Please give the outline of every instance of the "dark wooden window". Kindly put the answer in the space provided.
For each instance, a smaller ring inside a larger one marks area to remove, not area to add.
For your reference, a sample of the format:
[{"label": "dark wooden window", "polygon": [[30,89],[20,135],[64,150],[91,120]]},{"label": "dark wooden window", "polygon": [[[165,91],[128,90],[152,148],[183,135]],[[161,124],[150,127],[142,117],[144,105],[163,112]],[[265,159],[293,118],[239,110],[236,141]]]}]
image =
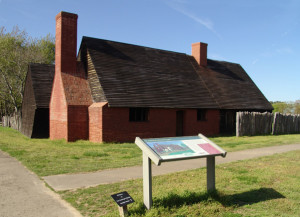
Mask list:
[{"label": "dark wooden window", "polygon": [[197,120],[200,121],[206,121],[206,111],[207,113],[206,109],[197,109]]},{"label": "dark wooden window", "polygon": [[149,109],[147,108],[129,108],[129,121],[136,122],[143,122],[148,121],[148,117]]}]

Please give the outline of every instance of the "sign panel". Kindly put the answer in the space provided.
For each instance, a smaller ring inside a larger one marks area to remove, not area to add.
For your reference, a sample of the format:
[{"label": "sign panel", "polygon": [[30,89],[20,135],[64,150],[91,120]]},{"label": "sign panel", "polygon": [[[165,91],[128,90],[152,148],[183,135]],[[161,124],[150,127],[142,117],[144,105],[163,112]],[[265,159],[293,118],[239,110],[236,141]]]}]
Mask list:
[{"label": "sign panel", "polygon": [[184,159],[189,158],[206,157],[212,155],[214,156],[221,155],[225,158],[226,153],[223,149],[218,146],[201,134],[197,135],[199,136],[181,137],[160,138],[154,139],[142,139],[136,140],[136,144],[144,151],[146,151],[151,159],[158,165],[163,161],[168,161]]},{"label": "sign panel", "polygon": [[118,206],[122,207],[126,205],[134,202],[134,201],[130,195],[125,191],[123,192],[121,192],[110,196],[115,200],[115,201],[118,205]]},{"label": "sign panel", "polygon": [[220,154],[222,153],[206,141],[202,139],[199,139],[199,137],[195,137],[197,138],[182,139],[184,140],[171,139],[155,141],[149,140],[144,140],[148,146],[152,149],[163,159],[168,159],[185,157],[196,156],[200,156],[216,154]]}]

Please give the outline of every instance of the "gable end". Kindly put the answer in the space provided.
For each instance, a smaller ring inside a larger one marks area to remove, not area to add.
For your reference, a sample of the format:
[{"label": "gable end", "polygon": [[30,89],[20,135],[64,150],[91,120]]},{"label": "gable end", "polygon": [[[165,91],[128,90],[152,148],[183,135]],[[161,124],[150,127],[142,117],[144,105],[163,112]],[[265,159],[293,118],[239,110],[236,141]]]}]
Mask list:
[{"label": "gable end", "polygon": [[95,102],[105,102],[107,101],[105,96],[98,76],[91,56],[89,50],[87,53],[87,62],[88,80],[92,94],[93,100]]}]

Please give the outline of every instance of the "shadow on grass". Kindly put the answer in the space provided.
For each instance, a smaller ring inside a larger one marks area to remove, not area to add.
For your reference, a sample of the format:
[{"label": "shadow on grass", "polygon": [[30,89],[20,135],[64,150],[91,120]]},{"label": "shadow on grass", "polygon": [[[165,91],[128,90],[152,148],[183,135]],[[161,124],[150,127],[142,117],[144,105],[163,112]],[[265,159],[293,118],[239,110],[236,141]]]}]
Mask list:
[{"label": "shadow on grass", "polygon": [[[246,205],[248,205],[274,199],[285,198],[282,194],[271,188],[261,188],[259,189],[253,190],[237,194],[229,195],[223,195],[217,191],[213,191],[209,193],[198,193],[187,191],[185,191],[182,195],[178,195],[173,193],[169,193],[166,197],[154,199],[153,202],[153,207],[157,207],[174,208],[179,207],[185,205],[190,205],[202,202],[206,203],[215,202],[220,202],[223,206],[228,207],[232,206],[236,207],[240,207]],[[143,215],[146,213],[146,209],[142,203],[140,203],[137,208],[131,210],[129,214],[136,214]]]},{"label": "shadow on grass", "polygon": [[284,196],[275,190],[271,188],[261,188],[259,189],[253,190],[245,192],[238,194],[219,196],[219,199],[215,199],[217,200],[225,206],[236,206],[240,207],[241,206],[248,205],[274,199],[285,198],[285,196]]}]

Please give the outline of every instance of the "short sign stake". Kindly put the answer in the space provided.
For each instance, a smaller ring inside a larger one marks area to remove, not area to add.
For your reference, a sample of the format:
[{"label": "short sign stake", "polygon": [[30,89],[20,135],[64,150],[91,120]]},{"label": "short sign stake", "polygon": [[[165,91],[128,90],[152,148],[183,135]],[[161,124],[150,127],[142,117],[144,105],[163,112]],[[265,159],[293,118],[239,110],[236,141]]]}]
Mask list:
[{"label": "short sign stake", "polygon": [[119,208],[119,212],[121,217],[127,217],[128,216],[128,212],[127,205],[121,207],[117,207]]},{"label": "short sign stake", "polygon": [[125,217],[129,215],[128,214],[127,204],[133,203],[134,201],[130,195],[125,191],[123,192],[121,192],[110,196],[115,200],[115,201],[118,205],[119,211],[121,217]]}]

